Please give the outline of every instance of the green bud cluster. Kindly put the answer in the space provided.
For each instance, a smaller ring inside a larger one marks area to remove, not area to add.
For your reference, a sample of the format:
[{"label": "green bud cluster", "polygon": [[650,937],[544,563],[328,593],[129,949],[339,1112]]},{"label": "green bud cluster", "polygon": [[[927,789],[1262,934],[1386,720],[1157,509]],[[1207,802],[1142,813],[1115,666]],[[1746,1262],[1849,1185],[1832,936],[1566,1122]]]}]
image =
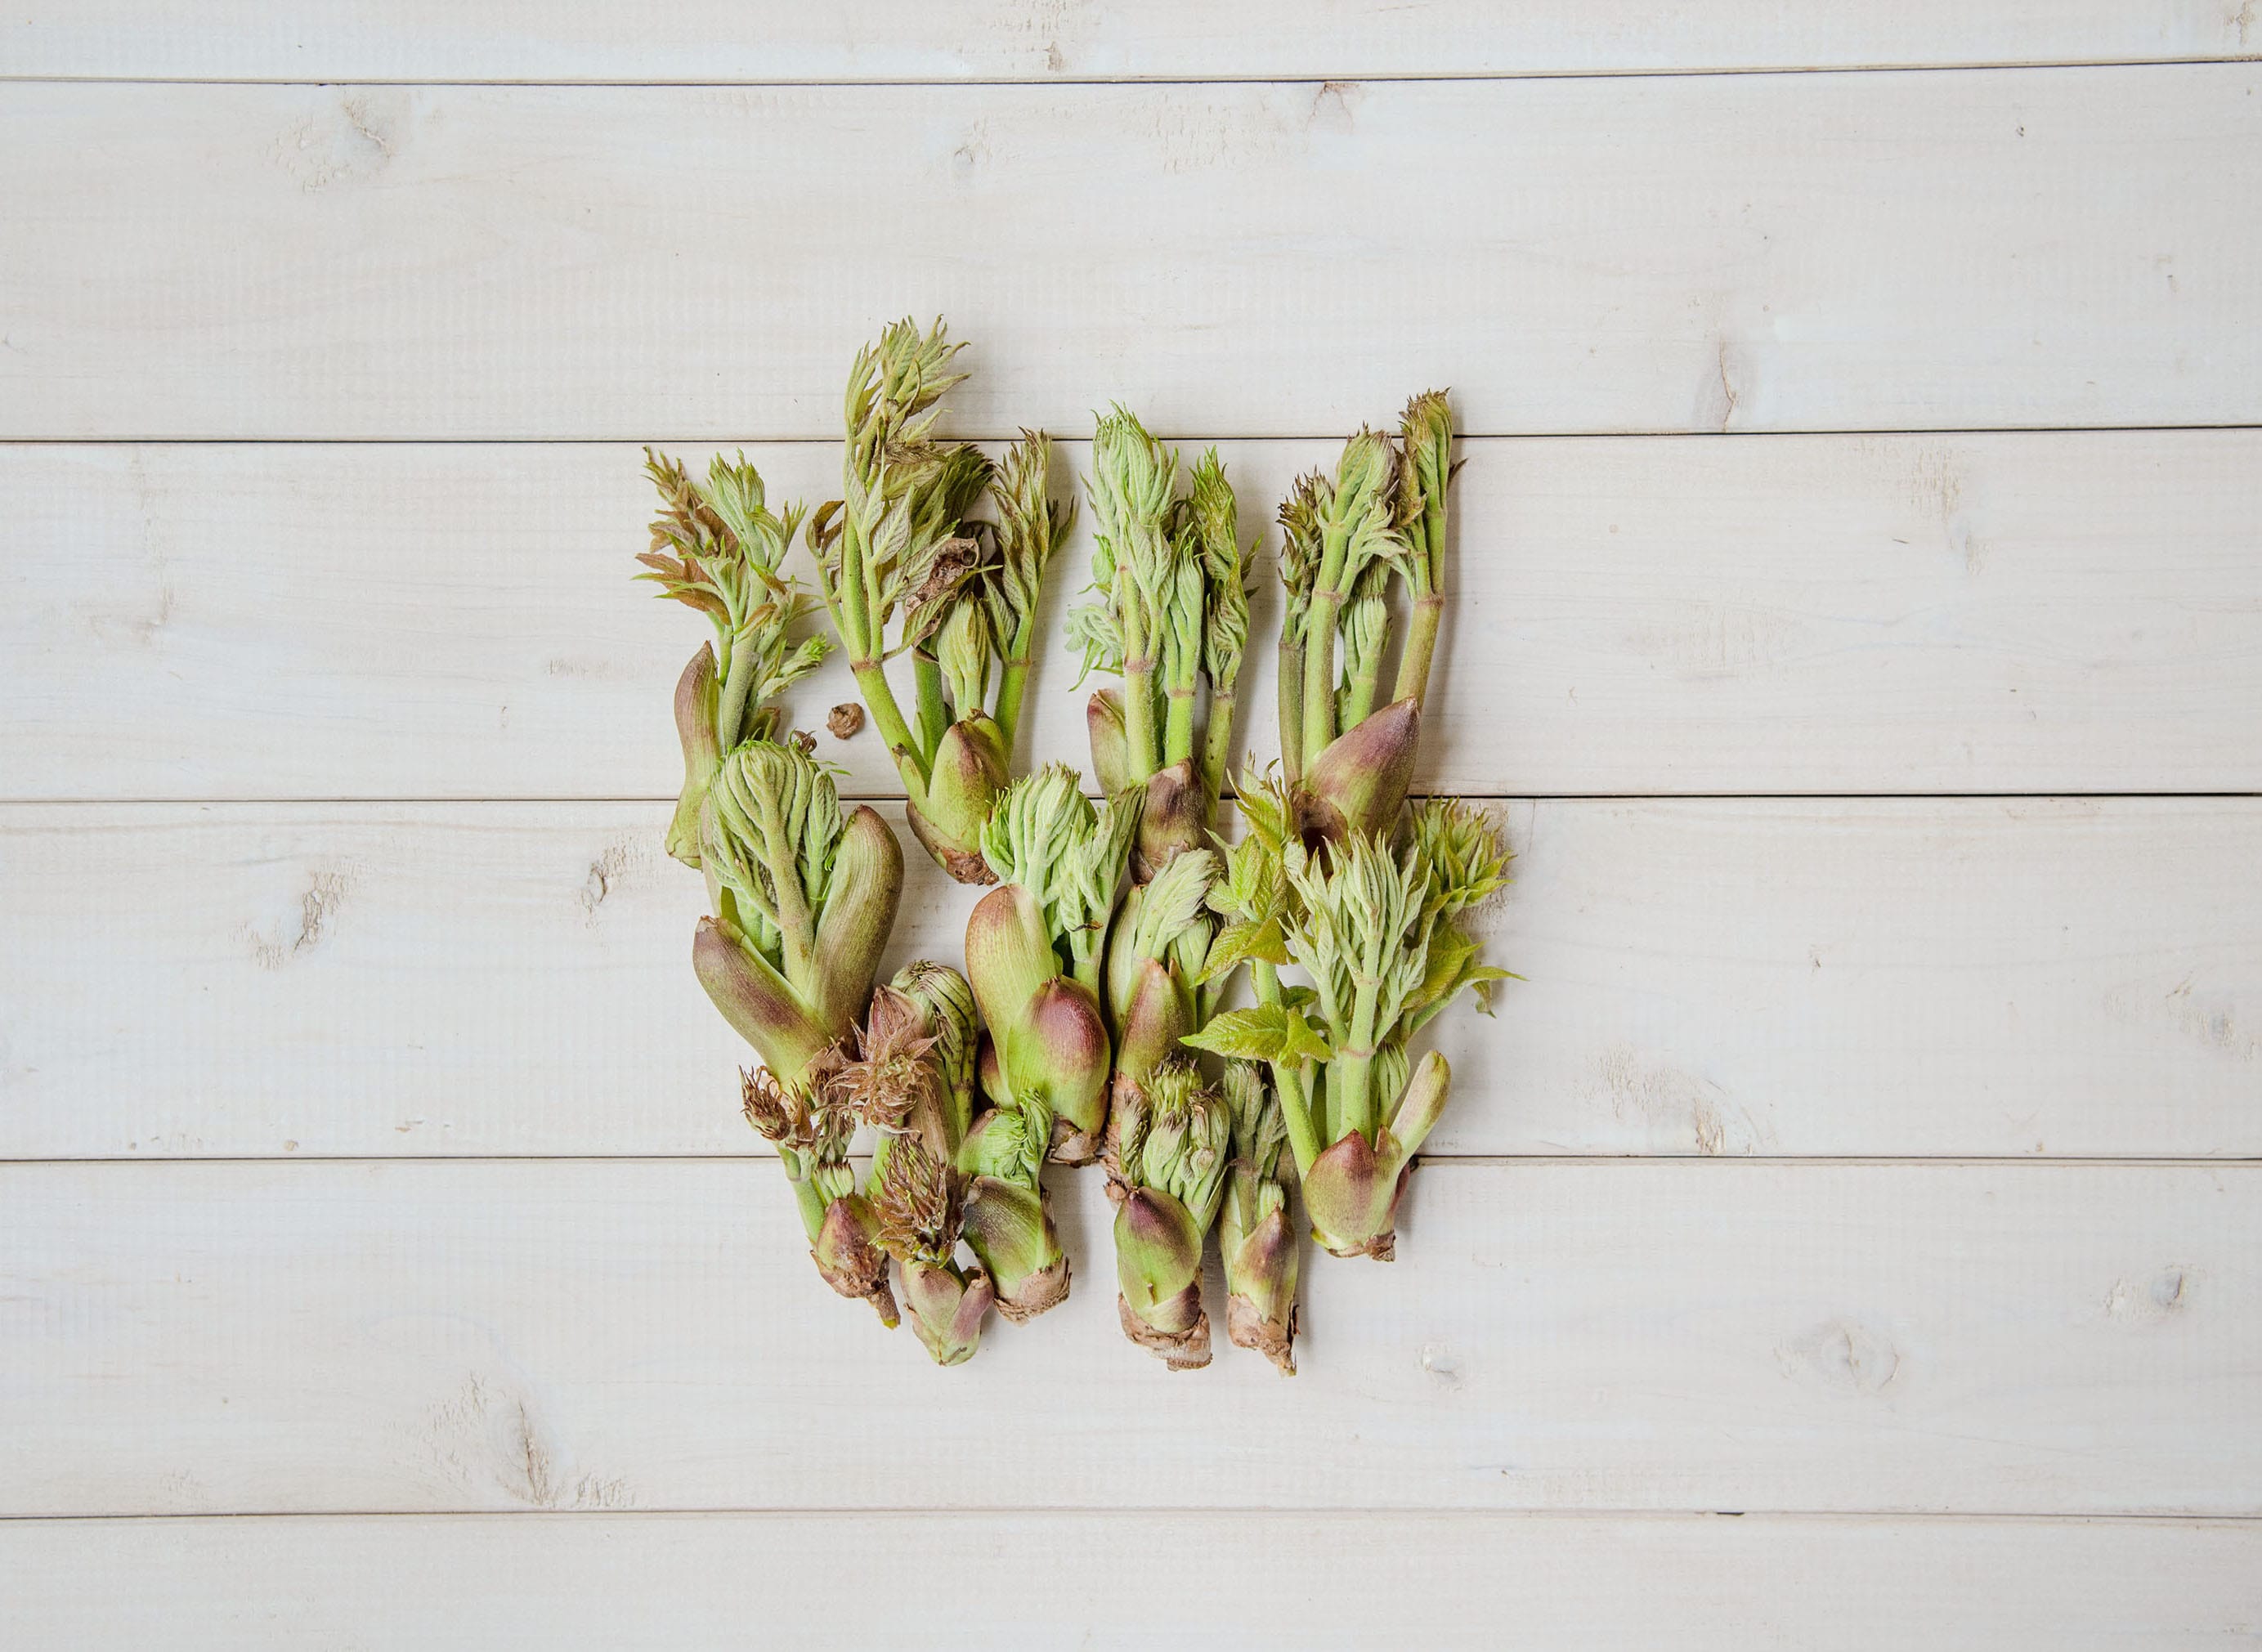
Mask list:
[{"label": "green bud cluster", "polygon": [[1177,1055],[1160,1064],[1137,1095],[1120,1097],[1113,1127],[1110,1172],[1120,1199],[1114,1229],[1120,1322],[1129,1339],[1155,1353],[1173,1369],[1197,1368],[1210,1362],[1209,1324],[1201,1300],[1200,1276],[1206,1239],[1222,1196],[1232,1134],[1232,1116],[1221,1094],[1204,1083],[1191,1058]]},{"label": "green bud cluster", "polygon": [[[1364,429],[1345,444],[1332,476],[1315,472],[1300,479],[1279,510],[1285,542],[1279,566],[1284,594],[1279,699],[1282,754],[1289,784],[1297,793],[1299,830],[1332,842],[1355,828],[1388,833],[1408,791],[1429,674],[1442,617],[1448,490],[1454,470],[1452,417],[1443,393],[1432,391],[1409,400],[1396,438]],[[1384,700],[1380,678],[1394,628],[1391,595],[1394,588],[1403,592],[1408,611],[1395,682]]]},{"label": "green bud cluster", "polygon": [[[940,321],[923,333],[906,318],[857,354],[844,403],[843,494],[810,516],[804,538],[817,563],[824,604],[863,697],[906,789],[908,824],[938,863],[961,882],[988,883],[979,835],[998,795],[1007,784],[1034,643],[1044,574],[1073,521],[1073,506],[1048,497],[1049,438],[1028,430],[996,465],[972,444],[946,441],[933,435],[942,396],[967,376],[950,370],[962,344],[949,343]],[[912,718],[906,718],[885,667],[908,654],[915,690]],[[987,496],[996,520],[975,520],[971,513]]]},{"label": "green bud cluster", "polygon": [[1075,771],[1055,763],[1011,784],[982,834],[985,857],[1000,886],[983,897],[969,917],[966,940],[968,973],[991,1034],[995,1076],[984,1087],[995,1105],[1020,1107],[1035,1097],[1052,1116],[1054,1157],[1065,1163],[1087,1163],[1098,1154],[1106,1121],[1111,1042],[1098,997],[1105,940],[1121,890],[1126,857],[1137,818],[1137,797],[1126,792],[1097,807],[1082,794]]},{"label": "green bud cluster", "polygon": [[1177,854],[1207,842],[1214,804],[1222,787],[1248,625],[1249,551],[1239,541],[1235,497],[1216,451],[1205,452],[1182,493],[1178,455],[1152,436],[1132,414],[1119,407],[1097,422],[1087,487],[1094,508],[1093,600],[1070,611],[1070,637],[1088,673],[1097,667],[1120,676],[1120,687],[1096,690],[1086,709],[1095,771],[1107,791],[1138,787],[1145,791],[1135,871],[1143,883]]},{"label": "green bud cluster", "polygon": [[[1293,1374],[1300,1224],[1332,1253],[1389,1259],[1408,1172],[1446,1105],[1450,1071],[1411,1042],[1465,988],[1484,997],[1507,972],[1483,963],[1469,916],[1505,883],[1508,856],[1485,814],[1452,798],[1407,803],[1443,600],[1454,423],[1442,393],[1415,397],[1394,436],[1362,429],[1328,473],[1303,476],[1281,507],[1280,769],[1238,777],[1239,835],[1212,831],[1250,638],[1250,568],[1232,487],[1214,449],[1191,467],[1120,407],[1099,421],[1091,456],[1093,585],[1068,626],[1084,667],[1117,675],[1085,707],[1100,799],[1063,763],[1010,776],[1048,570],[1075,513],[1049,493],[1050,441],[1029,430],[998,459],[934,433],[962,345],[902,321],[859,353],[846,384],[841,496],[812,511],[772,503],[753,465],[717,456],[699,481],[679,462],[646,452],[660,504],[641,574],[715,627],[678,681],[674,707],[686,769],[666,847],[705,877],[710,909],[694,934],[695,973],[761,1061],[741,1078],[745,1116],[777,1149],[820,1275],[896,1325],[904,1317],[937,1364],[971,1358],[990,1312],[1024,1322],[1065,1299],[1071,1281],[1044,1179],[1047,1165],[1106,1160],[1121,1324],[1127,1337],[1180,1370],[1210,1360],[1201,1278],[1209,1231],[1219,1231],[1230,1340]],[[968,920],[965,972],[922,961],[875,985],[904,878],[896,835],[870,807],[843,808],[833,776],[769,701],[819,667],[835,641],[800,634],[821,606],[904,783],[912,832],[953,877],[991,884]],[[817,565],[817,600],[782,570],[797,533]],[[888,670],[907,658],[915,697],[898,703]],[[1252,1001],[1223,1007],[1244,969]]]}]

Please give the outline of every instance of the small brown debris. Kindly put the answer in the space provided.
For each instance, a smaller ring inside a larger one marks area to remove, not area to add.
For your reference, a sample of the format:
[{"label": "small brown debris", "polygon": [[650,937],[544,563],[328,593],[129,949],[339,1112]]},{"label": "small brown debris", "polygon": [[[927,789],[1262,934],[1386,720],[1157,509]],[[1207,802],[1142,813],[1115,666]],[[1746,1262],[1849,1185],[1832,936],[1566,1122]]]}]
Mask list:
[{"label": "small brown debris", "polygon": [[827,727],[835,739],[845,740],[852,738],[861,731],[865,721],[865,711],[861,703],[851,702],[835,705],[827,717]]}]

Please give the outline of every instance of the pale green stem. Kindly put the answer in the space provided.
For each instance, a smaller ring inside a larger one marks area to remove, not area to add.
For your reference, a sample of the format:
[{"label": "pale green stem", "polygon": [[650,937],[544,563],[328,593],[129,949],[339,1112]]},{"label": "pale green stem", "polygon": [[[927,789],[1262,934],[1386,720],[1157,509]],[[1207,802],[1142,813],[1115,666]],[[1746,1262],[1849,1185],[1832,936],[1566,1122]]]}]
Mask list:
[{"label": "pale green stem", "polygon": [[802,885],[792,837],[774,797],[761,797],[763,860],[771,876],[777,905],[776,922],[782,936],[782,972],[789,985],[809,1002],[817,999],[816,926]]},{"label": "pale green stem", "polygon": [[1379,647],[1370,657],[1361,660],[1349,680],[1341,724],[1345,731],[1357,727],[1372,711],[1382,651]]},{"label": "pale green stem", "polygon": [[779,1151],[781,1161],[795,1195],[797,1208],[809,1239],[813,1245],[820,1238],[826,1209],[826,1202],[815,1187],[798,1151],[781,1145]]},{"label": "pale green stem", "polygon": [[751,647],[731,648],[726,644],[724,650],[724,677],[717,695],[716,722],[718,752],[728,754],[738,744],[752,689],[755,652]]},{"label": "pale green stem", "polygon": [[1335,1110],[1339,1136],[1355,1129],[1372,1143],[1375,1135],[1374,1108],[1370,1079],[1375,1044],[1375,1025],[1378,1009],[1379,983],[1362,977],[1357,981],[1349,1042],[1338,1049],[1336,1058],[1329,1064],[1330,1100]]},{"label": "pale green stem", "polygon": [[[1307,1174],[1322,1149],[1313,1119],[1301,1064],[1270,1064],[1291,1146],[1301,1172]],[[1252,962],[1252,981],[1260,1004],[1279,1004],[1281,1000],[1281,987],[1277,967],[1260,960]]]},{"label": "pale green stem", "polygon": [[1236,696],[1234,689],[1228,688],[1213,694],[1200,768],[1207,794],[1214,800],[1221,795],[1229,755]]},{"label": "pale green stem", "polygon": [[912,659],[918,717],[919,754],[923,765],[931,769],[939,744],[951,720],[944,693],[943,676],[936,657],[923,648],[913,650]]},{"label": "pale green stem", "polygon": [[1412,696],[1419,705],[1426,693],[1426,683],[1438,634],[1444,599],[1442,594],[1433,589],[1415,598],[1407,639],[1393,694],[1394,702]]},{"label": "pale green stem", "polygon": [[882,665],[882,648],[871,617],[876,610],[876,598],[868,581],[861,534],[852,521],[843,525],[839,600],[835,604],[826,594],[835,625],[864,702],[896,761],[907,790],[916,800],[925,798],[929,771],[895,697]]},{"label": "pale green stem", "polygon": [[1302,770],[1302,704],[1301,701],[1302,645],[1289,639],[1285,624],[1279,660],[1277,729],[1286,782],[1292,788],[1300,782]]},{"label": "pale green stem", "polygon": [[1023,654],[1005,660],[1002,670],[995,718],[1002,732],[1010,765],[1030,666],[1028,655]]},{"label": "pale green stem", "polygon": [[914,801],[924,801],[926,792],[929,772],[922,762],[911,732],[906,725],[882,669],[876,660],[853,665],[853,673],[877,729],[895,759],[900,775]]},{"label": "pale green stem", "polygon": [[1146,638],[1138,633],[1135,606],[1132,607],[1125,630],[1126,655],[1122,693],[1124,722],[1127,757],[1133,777],[1143,783],[1159,768],[1154,686],[1154,657],[1146,649]]},{"label": "pale green stem", "polygon": [[1335,651],[1339,612],[1345,595],[1344,574],[1351,536],[1348,527],[1330,526],[1323,530],[1321,562],[1305,624],[1302,668],[1302,760],[1307,764],[1315,759],[1333,739]]},{"label": "pale green stem", "polygon": [[1167,768],[1194,755],[1195,688],[1191,682],[1182,686],[1173,683],[1168,690],[1163,767]]}]

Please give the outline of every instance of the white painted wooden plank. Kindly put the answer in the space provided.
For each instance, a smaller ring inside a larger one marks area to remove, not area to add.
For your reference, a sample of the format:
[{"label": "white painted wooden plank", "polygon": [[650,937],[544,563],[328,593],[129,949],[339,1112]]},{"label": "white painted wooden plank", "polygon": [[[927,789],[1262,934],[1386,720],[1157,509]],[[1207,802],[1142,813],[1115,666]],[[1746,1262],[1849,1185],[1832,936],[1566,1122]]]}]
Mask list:
[{"label": "white painted wooden plank", "polygon": [[1326,78],[2149,61],[2244,55],[2262,47],[2253,19],[2220,0],[1910,0],[1875,8],[1723,0],[1669,5],[1653,0],[1543,0],[1507,8],[1466,1],[1268,0],[1222,9],[1190,0],[1068,4],[1063,0],[886,0],[839,7],[687,0],[658,11],[606,0],[448,6],[433,0],[306,6],[272,0],[214,0],[191,21],[124,0],[22,0],[0,32],[0,75],[206,79],[647,82]]},{"label": "white painted wooden plank", "polygon": [[365,1648],[666,1646],[684,1652],[746,1646],[1018,1648],[1243,1646],[1593,1648],[1971,1648],[1975,1652],[2211,1647],[2250,1638],[2262,1611],[2262,1524],[2251,1522],[1364,1514],[1335,1516],[1008,1513],[967,1524],[928,1515],[318,1517],[0,1523],[0,1569],[11,1575],[10,1620],[28,1643],[94,1652],[255,1652],[338,1645]]},{"label": "white painted wooden plank", "polygon": [[1071,424],[1114,395],[1146,408],[1162,428],[1265,436],[1335,430],[1394,408],[1411,386],[1453,383],[1477,432],[2010,427],[2262,422],[2262,227],[2248,207],[2262,191],[2262,67],[2230,65],[1922,74],[1048,88],[526,89],[13,83],[0,88],[0,181],[16,231],[0,242],[0,435],[28,436],[795,436],[831,431],[850,352],[882,320],[943,312],[977,345],[960,417],[976,434]]},{"label": "white painted wooden plank", "polygon": [[[2196,1157],[2262,1155],[2262,883],[2240,872],[2262,853],[2262,801],[1516,803],[1502,810],[1518,881],[1485,920],[1491,956],[1530,978],[1501,989],[1496,1020],[1458,1009],[1435,1027],[1459,1092],[1431,1146],[1436,1153]],[[702,998],[687,965],[701,885],[658,851],[662,805],[16,807],[0,812],[0,901],[17,943],[0,952],[0,1158],[758,1153],[767,1150],[739,1121],[733,1065],[749,1056]],[[893,958],[962,956],[963,917],[976,897],[914,855]]]},{"label": "white painted wooden plank", "polygon": [[[1528,794],[2262,790],[2262,431],[1472,441],[1459,488],[1456,589],[1420,779],[1430,790]],[[18,797],[663,796],[681,776],[666,701],[705,622],[630,583],[652,507],[635,448],[525,445],[198,445],[0,447],[0,556],[12,588],[0,625],[12,718],[0,727],[0,792]],[[1054,605],[1023,752],[1084,761],[1082,699],[1057,617],[1084,581],[1089,538],[1080,531],[1049,585]],[[1225,443],[1247,534],[1265,528],[1296,472],[1332,461],[1333,443]],[[753,450],[777,496],[817,501],[839,487],[832,444],[776,444]],[[1243,720],[1247,747],[1271,752],[1273,602],[1267,577]],[[875,736],[826,747],[867,796],[898,790]],[[804,726],[854,690],[838,662],[792,702]],[[1089,462],[1080,442],[1056,460],[1063,493]]]},{"label": "white painted wooden plank", "polygon": [[1057,1201],[1079,1282],[1069,1302],[1033,1326],[994,1328],[972,1366],[947,1371],[816,1279],[775,1167],[753,1161],[12,1165],[0,1180],[0,1500],[5,1514],[688,1508],[1371,1507],[2262,1514],[2262,1436],[2251,1400],[2262,1374],[2262,1166],[1709,1164],[1434,1164],[1416,1174],[1390,1266],[1311,1259],[1297,1378],[1230,1347],[1203,1374],[1171,1374],[1120,1336],[1099,1178],[1066,1176]]}]

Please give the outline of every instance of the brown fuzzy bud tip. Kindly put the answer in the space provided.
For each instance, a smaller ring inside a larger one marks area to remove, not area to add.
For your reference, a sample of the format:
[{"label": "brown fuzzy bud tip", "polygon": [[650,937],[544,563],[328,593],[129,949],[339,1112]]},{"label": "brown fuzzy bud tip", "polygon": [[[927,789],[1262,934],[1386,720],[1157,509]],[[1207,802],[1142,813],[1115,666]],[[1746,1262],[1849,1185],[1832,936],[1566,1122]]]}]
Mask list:
[{"label": "brown fuzzy bud tip", "polygon": [[1269,1318],[1249,1298],[1229,1295],[1227,1304],[1228,1337],[1235,1345],[1265,1354],[1285,1375],[1296,1375],[1293,1348],[1296,1314],[1293,1308],[1286,1320]]},{"label": "brown fuzzy bud tip", "polygon": [[826,721],[827,729],[836,739],[846,740],[854,737],[863,727],[866,718],[865,710],[860,703],[849,702],[836,705],[830,711]]},{"label": "brown fuzzy bud tip", "polygon": [[967,1179],[958,1169],[931,1154],[915,1136],[896,1139],[870,1195],[876,1244],[885,1253],[904,1260],[940,1266],[948,1261],[960,1233]]},{"label": "brown fuzzy bud tip", "polygon": [[1095,1132],[1078,1129],[1065,1119],[1055,1117],[1049,1156],[1050,1162],[1077,1168],[1091,1164],[1099,1157],[1102,1143],[1100,1136]]},{"label": "brown fuzzy bud tip", "polygon": [[942,1077],[929,1057],[938,1040],[926,1033],[926,1014],[908,995],[884,985],[875,988],[864,1027],[857,1032],[858,1060],[841,1064],[831,1080],[832,1094],[869,1124],[885,1130],[901,1130],[915,1112],[938,1097]]},{"label": "brown fuzzy bud tip", "polygon": [[1119,1313],[1122,1327],[1127,1338],[1162,1359],[1171,1370],[1199,1369],[1209,1365],[1211,1358],[1209,1324],[1206,1312],[1199,1307],[1197,1284],[1193,1323],[1179,1332],[1163,1330],[1142,1321],[1125,1297],[1119,1294]]},{"label": "brown fuzzy bud tip", "polygon": [[1070,1295],[1071,1281],[1070,1260],[1064,1253],[1056,1263],[1020,1280],[1009,1295],[1001,1288],[993,1305],[1003,1318],[1016,1324],[1027,1322],[1063,1302]]},{"label": "brown fuzzy bud tip", "polygon": [[799,1146],[803,1143],[790,1140],[800,1120],[800,1109],[767,1068],[742,1069],[742,1111],[749,1124],[767,1140]]}]

